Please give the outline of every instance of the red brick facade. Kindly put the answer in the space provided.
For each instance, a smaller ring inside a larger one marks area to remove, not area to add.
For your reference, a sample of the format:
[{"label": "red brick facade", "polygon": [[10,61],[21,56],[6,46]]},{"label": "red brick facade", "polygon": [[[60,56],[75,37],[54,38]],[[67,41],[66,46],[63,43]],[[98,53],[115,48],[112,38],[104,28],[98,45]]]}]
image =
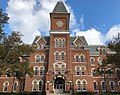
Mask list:
[{"label": "red brick facade", "polygon": [[[51,93],[60,92],[70,92],[70,90],[74,90],[74,92],[92,92],[105,91],[103,86],[102,84],[103,78],[101,77],[94,77],[92,74],[92,69],[98,68],[98,64],[99,58],[104,58],[108,52],[107,48],[104,46],[92,45],[94,46],[89,46],[83,36],[71,37],[70,38],[69,21],[70,17],[70,13],[66,12],[57,12],[54,8],[55,12],[50,13],[51,24],[50,25],[50,35],[49,37],[45,37],[37,36],[34,41],[33,45],[35,48],[34,52],[30,55],[30,67],[33,67],[34,71],[34,75],[31,79],[29,76],[26,76],[25,85],[25,91],[30,92],[34,91]],[[112,77],[108,77],[107,82],[107,91],[112,92],[116,92],[120,91],[120,80],[116,80],[112,75]],[[0,92],[4,92],[5,83],[7,80],[9,86],[7,90],[7,92],[11,92],[12,79],[14,78],[6,78],[5,76],[1,76],[3,77],[0,77],[0,83],[1,87],[0,88]],[[18,81],[16,93],[19,89],[19,83]],[[61,2],[56,3],[59,5],[58,3],[63,3]],[[102,49],[102,54],[100,53],[101,51]],[[92,61],[94,62],[92,64],[91,60]],[[95,84],[96,81],[96,86]]]}]

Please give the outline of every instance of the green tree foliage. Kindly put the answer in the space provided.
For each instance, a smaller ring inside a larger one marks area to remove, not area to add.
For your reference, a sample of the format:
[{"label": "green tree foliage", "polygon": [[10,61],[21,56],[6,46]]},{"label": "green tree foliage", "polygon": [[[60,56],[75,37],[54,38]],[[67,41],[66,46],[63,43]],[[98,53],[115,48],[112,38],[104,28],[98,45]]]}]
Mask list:
[{"label": "green tree foliage", "polygon": [[6,35],[3,30],[4,29],[2,29],[7,22],[9,17],[8,17],[6,13],[2,13],[2,10],[0,10],[0,73],[1,75],[4,74],[8,75],[9,77],[12,76],[16,77],[19,80],[20,84],[20,91],[23,89],[21,88],[24,84],[26,75],[32,76],[33,74],[33,69],[29,67],[29,56],[30,54],[33,50],[31,46],[27,44],[26,44],[21,40],[22,34],[19,32],[17,32],[13,31],[10,35]]},{"label": "green tree foliage", "polygon": [[9,18],[7,14],[2,12],[2,9],[0,9],[0,42],[3,36],[4,36],[4,32],[3,29],[4,25],[8,23],[8,20]]},{"label": "green tree foliage", "polygon": [[119,34],[115,37],[113,37],[113,39],[107,42],[107,45],[110,50],[111,51],[114,53],[110,53],[107,57],[107,62],[113,65],[115,70],[117,68],[118,68],[117,72],[115,73],[117,73],[117,77],[119,77],[120,79],[120,33],[117,33]]}]

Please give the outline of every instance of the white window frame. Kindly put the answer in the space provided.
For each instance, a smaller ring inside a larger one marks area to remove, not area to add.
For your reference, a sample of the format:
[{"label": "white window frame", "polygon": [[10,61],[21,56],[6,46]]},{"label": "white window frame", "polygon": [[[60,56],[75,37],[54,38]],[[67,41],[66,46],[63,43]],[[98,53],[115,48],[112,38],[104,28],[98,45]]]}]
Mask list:
[{"label": "white window frame", "polygon": [[[6,92],[8,91],[9,82],[7,81],[6,80],[3,84],[3,92]],[[5,91],[5,87],[7,90]],[[6,85],[6,83],[7,83],[7,84]]]}]

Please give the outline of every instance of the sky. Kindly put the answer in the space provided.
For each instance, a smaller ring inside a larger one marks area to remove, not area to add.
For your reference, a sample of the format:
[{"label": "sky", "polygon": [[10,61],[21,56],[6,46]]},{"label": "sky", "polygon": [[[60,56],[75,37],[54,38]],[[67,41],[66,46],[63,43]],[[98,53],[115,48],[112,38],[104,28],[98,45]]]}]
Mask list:
[{"label": "sky", "polygon": [[[105,44],[106,41],[110,40],[120,32],[120,0],[62,0],[64,3],[68,11],[71,15],[70,16],[70,35],[73,36],[85,36],[86,39],[89,45],[100,45]],[[59,0],[0,0],[0,8],[2,8],[4,13],[5,12],[6,12],[10,18],[9,20],[9,24],[5,26],[5,28],[4,29],[7,34],[9,34],[13,31],[18,31],[22,33],[24,35],[23,38],[22,38],[25,43],[27,43],[31,44],[34,39],[36,35],[49,36],[50,19],[49,12],[50,14],[53,10],[55,6],[57,1],[61,1]]]}]

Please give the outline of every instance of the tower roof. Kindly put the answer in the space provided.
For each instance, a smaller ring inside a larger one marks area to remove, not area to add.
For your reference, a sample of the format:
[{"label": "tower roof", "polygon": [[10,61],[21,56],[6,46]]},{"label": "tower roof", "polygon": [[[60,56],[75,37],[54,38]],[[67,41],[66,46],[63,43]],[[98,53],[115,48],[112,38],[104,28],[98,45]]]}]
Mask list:
[{"label": "tower roof", "polygon": [[53,13],[68,13],[66,8],[63,2],[62,1],[58,1],[53,11]]}]

